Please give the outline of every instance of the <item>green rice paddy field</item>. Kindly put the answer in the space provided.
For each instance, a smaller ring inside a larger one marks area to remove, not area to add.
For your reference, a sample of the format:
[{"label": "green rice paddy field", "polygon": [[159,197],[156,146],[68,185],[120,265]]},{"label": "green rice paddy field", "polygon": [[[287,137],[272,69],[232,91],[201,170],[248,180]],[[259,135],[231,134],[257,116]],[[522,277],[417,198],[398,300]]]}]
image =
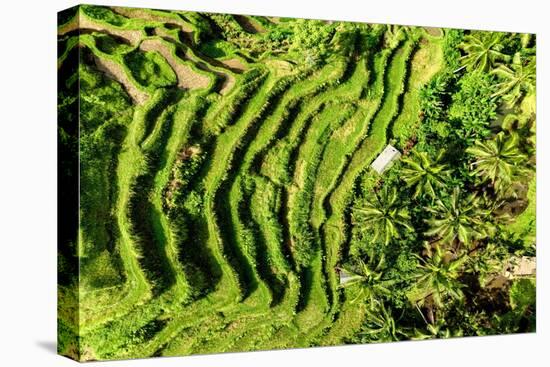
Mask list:
[{"label": "green rice paddy field", "polygon": [[[535,258],[534,91],[522,84],[505,87],[504,67],[514,72],[516,54],[534,61],[534,40],[518,34],[502,34],[499,58],[489,52],[471,61],[474,32],[426,28],[82,5],[59,13],[58,41],[60,186],[63,191],[59,241],[59,352],[77,360],[119,359],[260,350],[441,337],[534,331],[534,275],[507,279],[500,274],[513,259]],[[520,151],[503,156],[493,175],[478,169],[475,147],[504,133],[516,140]],[[452,202],[454,188],[481,201],[476,210],[450,220],[448,231],[434,232],[441,219],[437,207]],[[401,181],[411,159],[424,152],[435,161],[442,148],[448,149],[439,169],[424,169],[421,177],[433,178],[416,197],[415,181]],[[389,143],[403,153],[403,158],[381,176],[369,166]],[[373,198],[390,206],[364,221],[355,209],[368,208]],[[399,209],[383,195],[396,189]],[[340,285],[343,276],[354,278],[349,284]],[[506,96],[518,92],[518,101]]]}]

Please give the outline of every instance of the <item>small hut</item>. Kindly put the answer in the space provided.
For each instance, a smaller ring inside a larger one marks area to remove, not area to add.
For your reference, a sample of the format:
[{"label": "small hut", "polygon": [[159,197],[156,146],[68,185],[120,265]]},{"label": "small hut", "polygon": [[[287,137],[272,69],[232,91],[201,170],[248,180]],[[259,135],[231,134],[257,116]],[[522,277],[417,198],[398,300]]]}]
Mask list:
[{"label": "small hut", "polygon": [[372,163],[371,166],[378,174],[382,174],[385,171],[392,165],[394,161],[399,159],[401,157],[401,153],[394,147],[392,145],[388,144],[385,148],[379,155]]}]

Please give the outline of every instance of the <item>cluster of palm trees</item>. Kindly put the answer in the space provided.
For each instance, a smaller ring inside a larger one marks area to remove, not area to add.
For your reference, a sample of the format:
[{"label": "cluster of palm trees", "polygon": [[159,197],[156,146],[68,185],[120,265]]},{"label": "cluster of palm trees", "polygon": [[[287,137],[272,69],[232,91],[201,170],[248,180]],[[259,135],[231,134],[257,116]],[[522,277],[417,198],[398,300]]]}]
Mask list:
[{"label": "cluster of palm trees", "polygon": [[464,37],[464,40],[459,47],[464,50],[465,54],[462,58],[462,65],[470,71],[477,70],[488,72],[500,62],[507,62],[511,57],[503,52],[504,47],[503,40],[506,34],[497,32],[475,32]]},{"label": "cluster of palm trees", "polygon": [[454,245],[463,245],[467,247],[471,247],[474,241],[488,237],[492,225],[487,220],[490,215],[489,211],[483,207],[482,200],[479,196],[474,193],[466,193],[456,186],[447,200],[437,198],[434,206],[430,207],[426,207],[426,211],[432,214],[430,218],[425,220],[429,228],[424,234],[430,238],[437,238],[440,243]]},{"label": "cluster of palm trees", "polygon": [[413,151],[413,158],[406,158],[403,160],[406,164],[402,171],[402,178],[408,187],[414,187],[414,191],[413,198],[417,198],[425,194],[432,199],[436,199],[437,195],[435,191],[446,187],[451,175],[451,171],[447,165],[442,163],[443,152],[442,150],[434,160],[431,160],[427,152],[421,152]]},{"label": "cluster of palm trees", "polygon": [[373,236],[372,241],[376,243],[379,238],[383,238],[383,244],[388,245],[392,239],[400,237],[401,233],[405,230],[413,230],[410,221],[410,215],[408,211],[401,203],[398,199],[397,191],[395,187],[389,188],[385,187],[379,192],[375,193],[371,200],[367,200],[362,207],[355,209],[352,214],[354,223],[361,223],[360,230],[370,230]]},{"label": "cluster of palm trees", "polygon": [[[428,248],[429,252],[427,258],[418,257],[420,261],[417,273],[412,277],[413,285],[408,294],[410,300],[415,306],[425,323],[427,332],[423,328],[400,327],[391,309],[383,299],[391,294],[391,286],[399,281],[385,278],[382,261],[373,267],[361,261],[356,271],[345,269],[352,274],[352,279],[344,284],[344,288],[358,287],[359,291],[353,302],[359,299],[366,301],[366,321],[359,336],[361,342],[380,341],[392,341],[405,338],[416,339],[423,339],[431,337],[441,337],[456,336],[460,334],[460,328],[451,333],[450,328],[445,328],[443,319],[434,317],[437,307],[444,307],[444,300],[451,298],[459,300],[464,296],[462,292],[463,285],[458,279],[461,274],[461,269],[468,258],[464,256],[449,262],[446,255],[440,246],[434,249]],[[421,310],[420,306],[426,309],[425,315]]]},{"label": "cluster of palm trees", "polygon": [[[504,41],[505,34],[490,32],[473,32],[465,36],[459,47],[463,50],[460,73],[480,72],[495,75],[495,92],[491,97],[504,102],[511,113],[503,121],[501,131],[486,139],[466,142],[462,152],[464,168],[447,164],[446,159],[454,154],[443,151],[432,154],[417,147],[396,166],[400,176],[390,184],[383,184],[381,189],[375,189],[352,210],[352,222],[357,231],[374,251],[367,251],[367,261],[360,260],[345,269],[353,276],[343,287],[357,289],[355,300],[360,299],[367,303],[367,320],[361,337],[365,340],[396,340],[402,338],[423,338],[462,335],[460,328],[451,329],[445,323],[443,309],[452,301],[463,301],[465,297],[463,276],[467,273],[485,277],[502,270],[502,248],[491,240],[510,216],[504,209],[503,202],[517,200],[518,187],[525,183],[532,172],[529,168],[529,155],[521,136],[511,127],[515,122],[519,126],[525,125],[527,119],[523,100],[535,94],[535,74],[536,62],[532,36],[521,35],[521,50],[511,55],[507,53],[509,49]],[[384,262],[384,249],[404,237],[409,241],[424,241],[422,256],[415,254],[417,261],[415,269],[407,275],[408,279],[395,279]],[[408,330],[396,327],[390,300],[397,284],[406,287],[406,296],[426,324],[426,328]],[[420,218],[411,218],[412,212]]]},{"label": "cluster of palm trees", "polygon": [[[462,285],[458,279],[468,258],[465,251],[470,251],[478,245],[480,240],[490,237],[495,231],[493,211],[495,207],[488,196],[465,190],[457,186],[447,193],[453,170],[446,164],[442,162],[443,153],[438,154],[433,160],[426,152],[418,152],[413,150],[412,155],[404,159],[400,175],[405,185],[413,190],[412,198],[432,203],[424,208],[429,215],[424,221],[428,228],[423,233],[428,242],[425,258],[419,256],[420,262],[408,295],[411,302],[425,309],[426,316],[421,312],[422,317],[427,321],[427,327],[435,330],[438,321],[434,316],[434,309],[444,305],[444,300],[449,298],[459,300],[463,298]],[[526,171],[519,165],[526,160],[526,156],[519,150],[517,136],[500,133],[493,138],[482,142],[477,142],[466,150],[472,159],[472,173],[480,185],[487,185],[494,190],[495,199],[506,196],[515,179]],[[355,224],[373,233],[372,241],[377,242],[379,238],[383,238],[383,244],[387,245],[393,240],[401,237],[405,231],[413,231],[409,210],[399,201],[396,187],[390,188],[384,187],[361,207],[354,210],[353,219]],[[370,293],[369,302],[378,307],[386,307],[378,302],[373,302],[373,295],[379,286],[396,283],[384,278],[384,274],[378,265],[375,277],[371,271],[363,271],[357,281],[363,289],[368,288]],[[387,293],[379,291],[379,295]],[[368,268],[361,266],[363,270]]]},{"label": "cluster of palm trees", "polygon": [[[406,187],[413,188],[412,199],[423,198],[432,203],[424,209],[432,215],[426,221],[429,228],[424,234],[430,238],[437,238],[440,242],[452,244],[456,242],[469,246],[476,240],[485,238],[492,232],[492,226],[488,225],[488,220],[492,213],[488,210],[487,197],[474,192],[467,193],[456,185],[448,195],[447,193],[453,170],[442,161],[443,151],[433,160],[427,153],[413,150],[411,156],[403,159],[403,165],[399,173]],[[510,187],[526,170],[522,166],[527,160],[527,156],[519,149],[517,135],[500,132],[494,138],[484,141],[477,141],[465,151],[472,157],[471,173],[480,185],[488,184],[494,191],[497,198],[504,198]],[[361,230],[372,232],[372,243],[382,238],[385,245],[389,244],[393,239],[400,238],[404,231],[413,231],[409,210],[403,204],[399,197],[396,187],[385,186],[365,201],[363,206],[355,208],[352,214],[353,221]]]},{"label": "cluster of palm trees", "polygon": [[500,81],[493,96],[502,96],[505,101],[512,107],[516,106],[521,102],[522,98],[535,92],[536,76],[536,64],[535,47],[530,45],[533,42],[532,35],[526,34],[522,35],[521,40],[522,45],[521,50],[513,55],[509,55],[504,52],[506,34],[497,32],[476,32],[466,36],[460,46],[464,50],[465,54],[461,59],[462,63],[462,67],[472,71],[476,70],[490,73],[496,75]]},{"label": "cluster of palm trees", "polygon": [[[480,187],[491,187],[494,191],[492,195],[480,194],[481,190],[470,192],[458,186],[448,189],[453,175],[453,169],[443,162],[443,152],[432,159],[428,153],[413,150],[411,155],[403,159],[400,175],[405,187],[411,188],[413,199],[419,199],[416,203],[430,203],[423,208],[426,214],[424,221],[427,228],[422,234],[426,241],[425,257],[418,256],[419,262],[416,273],[413,277],[408,295],[410,302],[427,310],[422,315],[430,327],[435,327],[434,309],[443,307],[445,299],[463,299],[462,285],[458,278],[464,270],[464,266],[469,258],[468,253],[480,246],[480,241],[493,237],[498,224],[497,217],[494,213],[500,199],[506,196],[519,175],[524,174],[525,170],[521,165],[527,158],[519,149],[516,135],[506,135],[501,132],[491,139],[476,143],[466,150],[471,157],[471,173]],[[409,209],[399,197],[396,187],[385,186],[352,211],[352,219],[357,228],[369,235],[372,243],[386,246],[394,240],[401,238],[405,232],[414,230]],[[346,283],[345,287],[358,287],[357,297],[367,301],[371,308],[380,310],[386,307],[380,299],[391,293],[391,288],[397,281],[386,277],[382,259],[373,266],[361,261],[353,270],[347,269],[354,277],[353,281]],[[499,270],[492,266],[491,271]]]},{"label": "cluster of palm trees", "polygon": [[[477,241],[487,238],[494,232],[495,227],[491,220],[494,208],[489,197],[475,192],[469,192],[457,186],[453,187],[448,194],[453,171],[448,165],[442,162],[443,151],[433,159],[426,153],[413,150],[411,155],[402,160],[403,165],[399,173],[404,185],[412,189],[412,198],[432,203],[424,208],[429,215],[425,222],[428,228],[423,234],[429,241],[457,250],[461,248],[471,249]],[[517,135],[507,135],[501,132],[491,139],[484,141],[478,141],[465,151],[472,157],[472,174],[480,185],[487,185],[494,190],[495,200],[505,197],[512,185],[526,170],[520,165],[528,159],[519,149]],[[384,187],[378,192],[374,192],[370,198],[366,199],[363,205],[354,209],[352,215],[353,223],[362,231],[368,232],[371,236],[371,242],[387,245],[393,240],[401,238],[405,231],[414,231],[409,210],[400,199],[396,187]]]}]

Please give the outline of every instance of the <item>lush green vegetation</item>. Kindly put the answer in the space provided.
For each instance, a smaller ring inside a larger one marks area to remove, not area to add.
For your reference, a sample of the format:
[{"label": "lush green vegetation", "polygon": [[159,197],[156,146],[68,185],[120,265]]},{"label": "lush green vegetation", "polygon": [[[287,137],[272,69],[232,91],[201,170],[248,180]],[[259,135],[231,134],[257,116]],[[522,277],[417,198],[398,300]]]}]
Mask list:
[{"label": "lush green vegetation", "polygon": [[[115,359],[478,335],[535,331],[536,282],[533,269],[525,268],[536,252],[535,97],[536,49],[534,35],[452,30],[140,9],[81,6],[59,14],[59,174],[65,211],[59,237],[59,352],[79,360]],[[403,156],[380,176],[369,165],[391,143]]]}]

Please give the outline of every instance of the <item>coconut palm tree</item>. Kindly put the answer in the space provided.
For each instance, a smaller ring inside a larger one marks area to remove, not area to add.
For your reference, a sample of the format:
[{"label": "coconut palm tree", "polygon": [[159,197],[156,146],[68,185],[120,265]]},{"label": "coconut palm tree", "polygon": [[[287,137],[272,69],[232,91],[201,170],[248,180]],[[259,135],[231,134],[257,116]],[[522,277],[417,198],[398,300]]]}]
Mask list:
[{"label": "coconut palm tree", "polygon": [[444,252],[440,246],[436,246],[435,250],[429,249],[427,258],[423,258],[419,256],[421,263],[417,269],[416,280],[414,284],[408,293],[409,300],[413,303],[421,306],[425,304],[429,298],[429,303],[439,307],[443,307],[443,302],[446,298],[463,299],[463,293],[461,289],[463,286],[457,278],[461,273],[461,269],[468,258],[466,255],[454,260]]},{"label": "coconut palm tree", "polygon": [[511,57],[501,52],[504,47],[502,43],[503,37],[503,33],[493,32],[475,32],[464,37],[464,41],[459,45],[466,53],[461,59],[462,65],[469,70],[476,70],[487,71],[493,68],[498,61],[508,61]]},{"label": "coconut palm tree", "polygon": [[480,177],[484,183],[490,181],[497,193],[502,193],[508,188],[514,178],[523,173],[523,170],[517,165],[526,161],[527,157],[518,149],[518,135],[514,133],[506,135],[503,131],[496,135],[494,139],[483,141],[476,141],[474,145],[466,149],[466,152],[473,156],[475,160],[471,165],[475,168],[473,173]]},{"label": "coconut palm tree", "polygon": [[367,309],[365,313],[365,322],[361,330],[358,335],[362,343],[371,342],[381,342],[396,341],[408,336],[405,331],[399,328],[390,310],[383,303],[379,303],[375,309]]},{"label": "coconut palm tree", "polygon": [[443,318],[438,318],[433,325],[428,323],[427,322],[426,329],[427,330],[415,329],[415,335],[410,339],[417,340],[423,340],[437,338],[442,338],[444,339],[454,337],[460,337],[464,334],[462,329],[453,325],[449,325]]},{"label": "coconut palm tree", "polygon": [[438,238],[441,242],[448,243],[452,243],[457,240],[469,247],[473,240],[487,237],[490,225],[484,221],[489,216],[489,211],[481,208],[481,199],[474,194],[463,197],[459,188],[455,187],[450,197],[446,200],[437,199],[433,207],[426,208],[426,210],[435,216],[424,221],[429,225],[429,230],[425,232],[425,236]]},{"label": "coconut palm tree", "polygon": [[392,238],[400,238],[402,230],[414,230],[410,224],[410,216],[408,210],[399,203],[395,186],[390,189],[385,187],[380,192],[375,194],[360,208],[354,208],[352,215],[353,223],[362,230],[367,230],[372,229],[374,234],[373,241],[377,241],[379,237],[384,237],[384,244],[388,244]]},{"label": "coconut palm tree", "polygon": [[531,61],[522,60],[520,53],[516,53],[514,56],[513,61],[510,65],[504,65],[502,64],[492,71],[501,81],[500,83],[496,85],[497,92],[494,93],[493,96],[503,96],[503,99],[512,107],[517,105],[525,95],[534,94],[536,82],[536,58],[532,56]]},{"label": "coconut palm tree", "polygon": [[343,270],[347,272],[351,277],[340,287],[347,288],[359,288],[359,292],[352,302],[354,302],[358,299],[364,299],[371,309],[380,301],[381,296],[386,296],[391,294],[389,287],[396,282],[392,280],[383,279],[384,258],[383,255],[375,266],[370,265],[361,260],[359,261],[358,266],[353,268],[349,267],[344,267]]},{"label": "coconut palm tree", "polygon": [[402,160],[406,165],[401,171],[401,176],[408,187],[415,187],[413,198],[426,194],[434,200],[436,197],[436,189],[445,187],[446,183],[450,178],[450,171],[447,165],[440,163],[443,155],[443,151],[441,151],[434,161],[431,159],[426,152],[421,152],[413,151],[413,158],[405,158]]}]

